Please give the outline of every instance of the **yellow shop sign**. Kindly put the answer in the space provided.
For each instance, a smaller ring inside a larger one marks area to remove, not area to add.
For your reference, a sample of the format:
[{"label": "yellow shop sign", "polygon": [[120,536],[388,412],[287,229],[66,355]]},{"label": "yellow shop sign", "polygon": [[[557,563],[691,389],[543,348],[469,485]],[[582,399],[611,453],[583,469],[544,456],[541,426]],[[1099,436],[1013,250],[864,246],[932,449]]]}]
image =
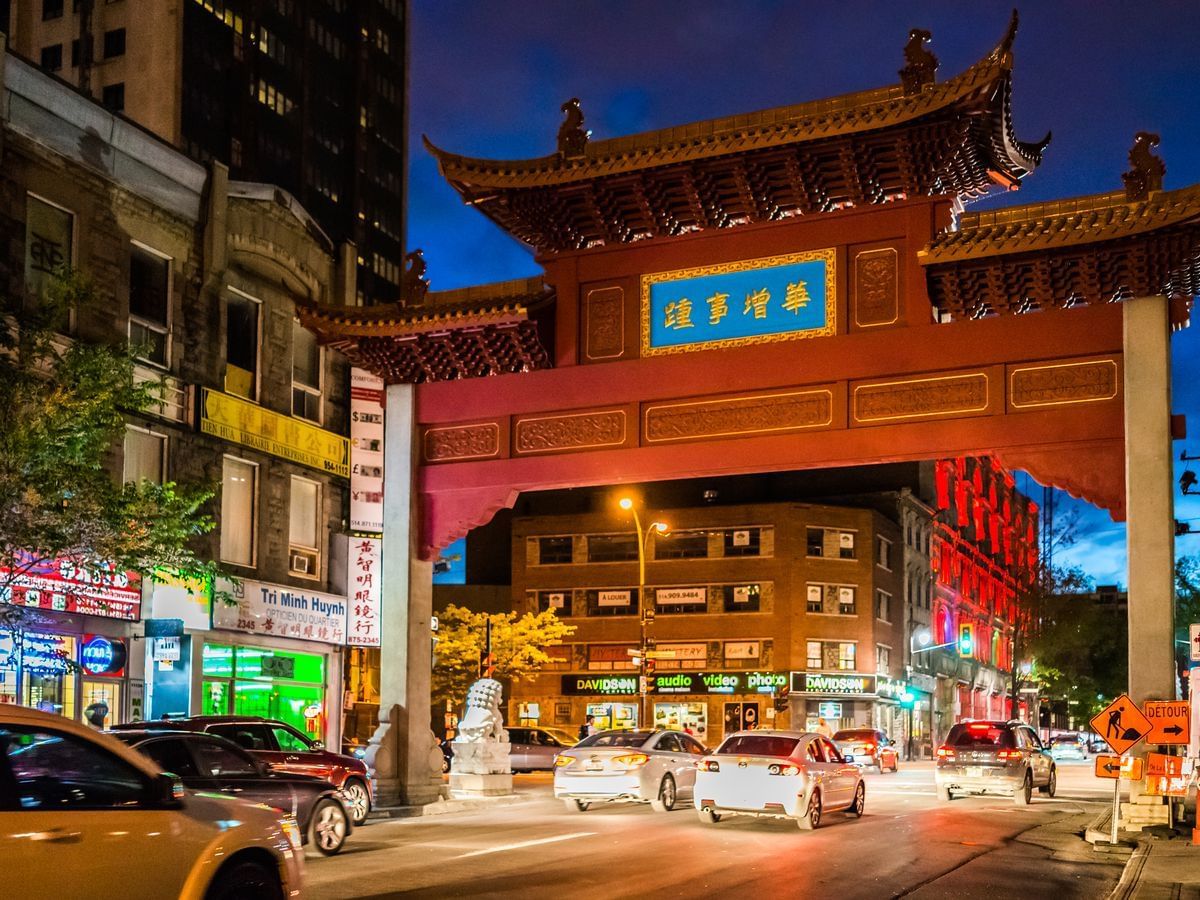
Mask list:
[{"label": "yellow shop sign", "polygon": [[202,390],[200,427],[202,432],[249,447],[331,474],[349,478],[349,443],[348,439],[301,420],[275,413],[243,399],[206,388]]}]

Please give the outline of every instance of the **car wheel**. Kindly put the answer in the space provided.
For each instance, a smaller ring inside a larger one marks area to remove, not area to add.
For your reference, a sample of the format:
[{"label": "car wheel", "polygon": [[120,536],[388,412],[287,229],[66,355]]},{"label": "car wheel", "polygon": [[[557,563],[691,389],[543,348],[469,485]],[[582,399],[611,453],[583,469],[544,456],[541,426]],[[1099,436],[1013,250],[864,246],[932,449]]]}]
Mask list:
[{"label": "car wheel", "polygon": [[1056,791],[1056,767],[1052,766],[1048,777],[1047,784],[1043,787],[1039,787],[1039,792],[1050,798],[1054,798]]},{"label": "car wheel", "polygon": [[716,813],[708,808],[703,808],[698,811],[698,816],[701,822],[707,824],[717,824],[721,819],[721,815]]},{"label": "car wheel", "polygon": [[937,793],[939,801],[944,802],[948,802],[952,800],[954,796],[948,787],[939,786],[937,789]]},{"label": "car wheel", "polygon": [[821,824],[821,807],[820,792],[817,790],[813,790],[810,799],[807,810],[803,817],[797,820],[798,827],[802,830],[807,831],[815,830]]},{"label": "car wheel", "polygon": [[317,803],[312,812],[310,823],[310,842],[322,855],[329,856],[337,854],[343,847],[349,828],[348,814],[340,803],[330,798],[324,798]]},{"label": "car wheel", "polygon": [[445,774],[450,772],[451,768],[451,762],[450,758],[443,756],[442,767],[442,773]]},{"label": "car wheel", "polygon": [[662,781],[657,799],[651,802],[652,808],[657,812],[668,812],[674,809],[676,803],[677,795],[675,782],[671,774],[666,774]]},{"label": "car wheel", "polygon": [[564,798],[563,803],[567,810],[571,812],[584,812],[589,808],[590,803],[581,800],[570,798]]},{"label": "car wheel", "polygon": [[856,817],[862,817],[865,806],[865,785],[860,781],[856,789],[852,804],[848,807],[847,811]]},{"label": "car wheel", "polygon": [[243,898],[265,898],[265,900],[282,900],[283,893],[278,874],[263,864],[247,861],[228,866],[220,870],[205,895],[205,900],[243,900]]},{"label": "car wheel", "polygon": [[359,779],[349,779],[343,784],[342,791],[353,823],[357,826],[361,825],[366,821],[371,808],[370,795],[366,785]]},{"label": "car wheel", "polygon": [[1026,772],[1024,780],[1021,788],[1017,789],[1013,796],[1014,804],[1020,806],[1027,805],[1031,802],[1032,796],[1033,781],[1031,772]]}]

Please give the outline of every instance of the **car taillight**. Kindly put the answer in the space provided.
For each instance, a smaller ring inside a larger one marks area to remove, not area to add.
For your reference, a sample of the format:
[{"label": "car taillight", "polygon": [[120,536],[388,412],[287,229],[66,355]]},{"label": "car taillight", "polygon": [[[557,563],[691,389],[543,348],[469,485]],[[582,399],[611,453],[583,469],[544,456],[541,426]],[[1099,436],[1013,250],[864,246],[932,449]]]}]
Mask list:
[{"label": "car taillight", "polygon": [[876,751],[876,745],[870,743],[865,745],[864,746],[864,752],[870,754],[874,754]]},{"label": "car taillight", "polygon": [[792,776],[800,774],[800,770],[797,766],[789,764],[773,764],[768,767],[768,773],[771,775]]},{"label": "car taillight", "polygon": [[956,758],[955,750],[948,745],[944,745],[938,748],[937,753],[938,758],[952,760]]},{"label": "car taillight", "polygon": [[556,767],[561,767],[569,765],[577,760],[575,757],[560,754],[556,756],[554,762]]},{"label": "car taillight", "polygon": [[641,753],[632,753],[614,757],[613,762],[618,765],[624,766],[627,768],[636,768],[645,765],[649,759],[648,755]]},{"label": "car taillight", "polygon": [[997,752],[997,758],[1000,760],[1013,760],[1021,758],[1021,751],[1014,749],[1003,749]]},{"label": "car taillight", "polygon": [[716,760],[708,759],[697,761],[696,765],[697,771],[702,771],[715,772],[719,771],[719,764]]}]

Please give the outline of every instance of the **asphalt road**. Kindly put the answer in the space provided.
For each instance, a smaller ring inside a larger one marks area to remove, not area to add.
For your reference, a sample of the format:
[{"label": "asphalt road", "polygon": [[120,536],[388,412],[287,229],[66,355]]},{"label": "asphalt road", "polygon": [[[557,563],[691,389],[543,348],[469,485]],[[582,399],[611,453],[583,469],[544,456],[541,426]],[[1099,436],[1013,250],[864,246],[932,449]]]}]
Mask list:
[{"label": "asphalt road", "polygon": [[356,831],[339,857],[307,857],[306,898],[454,897],[537,898],[589,892],[606,899],[631,897],[720,897],[953,898],[1094,898],[1106,896],[1120,877],[1121,865],[1098,858],[1079,836],[1086,822],[1111,795],[1111,783],[1093,779],[1090,764],[1061,764],[1058,795],[1053,801],[1036,795],[1030,807],[1018,807],[1006,798],[963,798],[944,805],[936,800],[930,763],[903,766],[898,774],[867,775],[867,813],[861,820],[830,813],[819,831],[803,834],[792,821],[733,817],[714,825],[701,824],[689,803],[672,813],[655,814],[646,805],[612,804],[573,814],[552,798],[549,775],[516,776],[523,802],[482,812],[377,822]]}]

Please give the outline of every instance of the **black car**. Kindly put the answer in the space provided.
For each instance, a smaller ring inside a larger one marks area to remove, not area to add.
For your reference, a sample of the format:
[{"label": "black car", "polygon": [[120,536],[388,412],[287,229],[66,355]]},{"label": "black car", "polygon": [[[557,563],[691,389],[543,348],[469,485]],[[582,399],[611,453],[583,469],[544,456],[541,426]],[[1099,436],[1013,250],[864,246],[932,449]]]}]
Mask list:
[{"label": "black car", "polygon": [[339,794],[330,783],[319,778],[273,770],[230,741],[215,735],[159,729],[113,731],[109,733],[153,760],[163,770],[180,778],[185,788],[198,791],[219,792],[252,802],[261,803],[295,815],[304,839],[325,856],[339,853],[351,829],[350,816]]}]

